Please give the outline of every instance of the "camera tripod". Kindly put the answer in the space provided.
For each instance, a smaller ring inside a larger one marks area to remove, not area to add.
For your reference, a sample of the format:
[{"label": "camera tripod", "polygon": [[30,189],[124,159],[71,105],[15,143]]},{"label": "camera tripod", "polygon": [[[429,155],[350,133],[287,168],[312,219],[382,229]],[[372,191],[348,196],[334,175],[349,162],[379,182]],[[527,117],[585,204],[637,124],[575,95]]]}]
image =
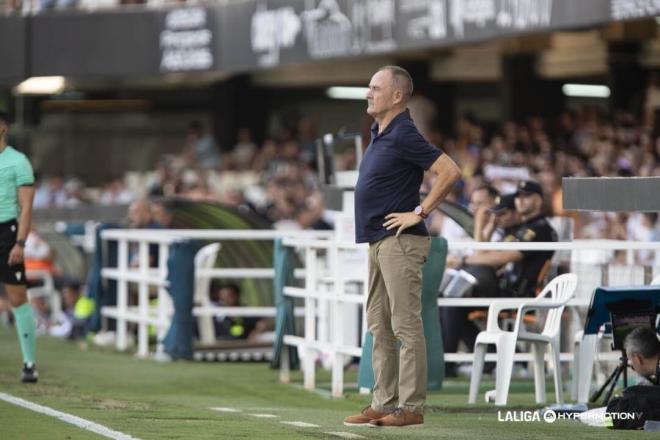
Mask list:
[{"label": "camera tripod", "polygon": [[621,350],[622,354],[619,365],[614,370],[602,386],[591,396],[590,400],[591,404],[597,401],[608,386],[609,384],[609,388],[603,400],[603,405],[607,405],[610,400],[619,378],[623,373],[623,384],[625,389],[628,385],[628,380],[627,372],[628,362],[625,350]]}]

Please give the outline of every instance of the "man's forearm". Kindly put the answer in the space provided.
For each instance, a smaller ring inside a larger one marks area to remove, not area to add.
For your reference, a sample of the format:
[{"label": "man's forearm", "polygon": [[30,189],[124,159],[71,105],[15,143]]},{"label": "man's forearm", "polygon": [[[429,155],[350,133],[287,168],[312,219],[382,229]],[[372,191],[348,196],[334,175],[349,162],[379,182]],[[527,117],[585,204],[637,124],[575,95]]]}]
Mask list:
[{"label": "man's forearm", "polygon": [[17,240],[26,240],[30,230],[32,212],[31,214],[31,207],[23,207],[21,211],[18,222],[18,227]]},{"label": "man's forearm", "polygon": [[518,251],[478,251],[473,254],[465,258],[465,263],[471,265],[483,265],[498,268],[510,262],[514,262],[518,261],[522,258],[522,254]]},{"label": "man's forearm", "polygon": [[427,196],[421,204],[422,207],[425,213],[430,213],[444,200],[451,190],[456,182],[460,179],[460,174],[454,169],[450,169],[448,170],[444,170],[439,173],[432,187]]},{"label": "man's forearm", "polygon": [[34,195],[34,188],[25,186],[18,189],[18,198],[20,209],[20,213],[18,221],[18,227],[17,240],[26,240],[30,230],[32,213],[32,206]]}]

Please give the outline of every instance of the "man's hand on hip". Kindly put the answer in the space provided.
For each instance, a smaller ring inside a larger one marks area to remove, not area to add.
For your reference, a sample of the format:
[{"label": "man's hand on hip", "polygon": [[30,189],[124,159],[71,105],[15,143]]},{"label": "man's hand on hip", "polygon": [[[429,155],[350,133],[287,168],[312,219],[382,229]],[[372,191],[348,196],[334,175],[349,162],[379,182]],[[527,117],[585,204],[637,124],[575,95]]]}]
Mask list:
[{"label": "man's hand on hip", "polygon": [[24,252],[22,247],[18,245],[14,245],[11,251],[10,252],[8,260],[8,265],[14,265],[18,264],[22,262],[24,258]]},{"label": "man's hand on hip", "polygon": [[383,225],[388,231],[394,228],[398,228],[396,235],[397,237],[406,229],[420,222],[422,219],[421,217],[413,212],[407,212],[403,213],[392,213],[388,214],[385,218],[387,220]]}]

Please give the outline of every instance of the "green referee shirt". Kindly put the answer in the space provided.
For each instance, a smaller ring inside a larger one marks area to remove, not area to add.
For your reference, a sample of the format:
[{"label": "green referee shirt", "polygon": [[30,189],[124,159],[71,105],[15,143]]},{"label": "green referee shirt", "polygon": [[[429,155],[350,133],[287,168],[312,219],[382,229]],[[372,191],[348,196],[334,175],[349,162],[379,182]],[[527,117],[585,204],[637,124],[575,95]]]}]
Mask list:
[{"label": "green referee shirt", "polygon": [[6,146],[0,155],[0,222],[5,222],[17,218],[19,213],[18,194],[18,186],[34,185],[34,176],[32,168],[26,156],[10,146]]}]

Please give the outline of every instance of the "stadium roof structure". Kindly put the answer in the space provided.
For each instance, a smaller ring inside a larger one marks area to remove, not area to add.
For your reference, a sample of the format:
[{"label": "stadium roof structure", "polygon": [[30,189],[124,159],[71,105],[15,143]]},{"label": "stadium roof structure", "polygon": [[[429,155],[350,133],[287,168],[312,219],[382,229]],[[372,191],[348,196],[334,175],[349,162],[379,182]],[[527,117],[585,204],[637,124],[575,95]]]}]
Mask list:
[{"label": "stadium roof structure", "polygon": [[625,0],[590,0],[570,1],[544,0],[439,0],[424,2],[413,2],[402,0],[280,0],[262,1],[249,0],[161,9],[121,9],[101,11],[69,10],[25,16],[15,15],[0,17],[0,40],[13,42],[0,47],[3,68],[0,72],[0,83],[20,80],[27,77],[57,75],[91,77],[108,77],[210,72],[245,72],[289,64],[443,47],[504,37],[568,29],[582,29],[605,23],[660,15],[660,5],[650,2],[633,2]]}]

